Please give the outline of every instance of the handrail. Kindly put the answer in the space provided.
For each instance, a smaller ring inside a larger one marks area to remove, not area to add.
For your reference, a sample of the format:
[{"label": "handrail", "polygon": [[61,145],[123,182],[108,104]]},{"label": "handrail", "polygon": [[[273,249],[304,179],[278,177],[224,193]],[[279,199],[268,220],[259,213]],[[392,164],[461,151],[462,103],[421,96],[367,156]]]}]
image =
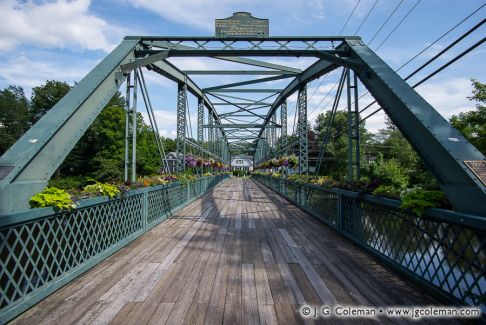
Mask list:
[{"label": "handrail", "polygon": [[118,198],[99,197],[82,200],[77,208],[67,211],[55,211],[51,208],[38,208],[15,214],[0,217],[0,324],[5,323],[125,246],[148,231],[173,214],[202,195],[229,176],[225,174],[199,178],[193,181],[183,183],[179,182],[133,190]]},{"label": "handrail", "polygon": [[484,280],[484,270],[486,266],[486,218],[442,209],[426,209],[421,217],[399,208],[401,201],[335,188],[328,188],[312,184],[306,184],[272,176],[254,175],[254,179],[281,195],[299,207],[333,228],[341,235],[352,241],[360,247],[378,258],[381,262],[391,267],[404,276],[416,282],[430,293],[443,300],[464,305],[478,305],[486,313],[486,284]]}]

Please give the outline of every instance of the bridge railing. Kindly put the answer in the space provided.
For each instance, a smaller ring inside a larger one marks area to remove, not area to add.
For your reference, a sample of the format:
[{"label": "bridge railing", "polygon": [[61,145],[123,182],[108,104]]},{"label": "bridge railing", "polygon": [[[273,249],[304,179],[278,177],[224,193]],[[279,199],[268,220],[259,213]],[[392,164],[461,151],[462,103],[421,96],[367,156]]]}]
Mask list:
[{"label": "bridge railing", "polygon": [[33,209],[19,214],[0,217],[0,324],[3,324],[126,245],[146,232],[178,210],[185,206],[229,176],[219,175],[199,178],[195,181],[186,183],[174,183],[135,190],[129,192],[121,198],[111,199],[104,197],[83,200],[77,208],[70,211],[57,213],[51,208]]},{"label": "bridge railing", "polygon": [[486,218],[464,214],[442,209],[428,209],[421,217],[398,208],[401,201],[333,188],[325,188],[317,185],[300,183],[276,177],[256,175],[252,177],[333,228],[340,234],[346,237],[403,275],[407,276],[438,296],[460,304],[480,306],[484,314],[486,310]]}]

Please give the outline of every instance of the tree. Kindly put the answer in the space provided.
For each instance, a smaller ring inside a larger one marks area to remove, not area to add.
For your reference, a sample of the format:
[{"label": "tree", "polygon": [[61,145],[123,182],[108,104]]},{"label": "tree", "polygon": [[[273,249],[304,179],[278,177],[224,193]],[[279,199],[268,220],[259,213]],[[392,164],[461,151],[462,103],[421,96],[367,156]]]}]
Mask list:
[{"label": "tree", "polygon": [[45,113],[49,110],[63,97],[70,91],[71,87],[67,83],[53,80],[48,80],[44,85],[32,88],[31,104],[31,108],[32,124],[36,123]]},{"label": "tree", "polygon": [[28,103],[23,90],[21,87],[11,85],[7,88],[0,91],[0,156],[4,154],[12,144],[16,142],[18,138],[28,130],[29,126],[29,120]]},{"label": "tree", "polygon": [[484,155],[486,155],[486,106],[484,105],[486,102],[486,84],[480,82],[476,80],[472,79],[473,91],[473,96],[467,98],[470,100],[476,102],[475,109],[467,112],[462,112],[458,115],[451,116],[450,122],[456,129],[462,133],[464,137]]},{"label": "tree", "polygon": [[[341,110],[343,111],[336,111],[330,131],[332,136],[327,143],[324,159],[320,172],[336,177],[344,178],[347,172],[348,160],[348,142],[346,129],[347,123],[347,111]],[[320,147],[323,141],[331,116],[331,112],[329,110],[324,114],[322,113],[317,116],[316,123],[314,128],[319,145]],[[360,124],[359,132],[361,144],[366,143],[370,137],[370,135],[365,127],[365,123],[364,122]],[[364,155],[363,146],[360,144],[360,155],[361,159],[360,163],[363,168],[367,168],[364,162]],[[342,125],[346,125],[344,128],[338,128],[338,126]]]}]

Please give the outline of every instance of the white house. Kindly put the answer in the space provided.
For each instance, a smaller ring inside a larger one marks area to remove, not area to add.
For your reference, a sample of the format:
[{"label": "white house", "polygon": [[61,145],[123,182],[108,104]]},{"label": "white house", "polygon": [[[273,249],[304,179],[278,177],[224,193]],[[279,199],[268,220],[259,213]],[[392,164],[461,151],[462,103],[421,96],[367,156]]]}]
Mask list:
[{"label": "white house", "polygon": [[231,160],[231,170],[253,171],[253,162],[252,157],[246,156],[233,156]]}]

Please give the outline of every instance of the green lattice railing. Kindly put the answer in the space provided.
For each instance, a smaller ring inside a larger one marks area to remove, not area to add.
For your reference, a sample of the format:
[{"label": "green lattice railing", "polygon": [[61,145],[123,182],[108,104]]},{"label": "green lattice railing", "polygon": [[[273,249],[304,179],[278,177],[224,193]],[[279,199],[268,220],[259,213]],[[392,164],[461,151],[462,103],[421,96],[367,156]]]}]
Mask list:
[{"label": "green lattice railing", "polygon": [[310,184],[304,184],[269,176],[255,175],[254,178],[330,226],[352,241],[401,273],[411,278],[437,295],[456,303],[479,306],[486,313],[486,216],[474,216],[441,209],[430,209],[420,217],[399,209],[400,201],[336,189],[330,189]]},{"label": "green lattice railing", "polygon": [[129,243],[168,217],[206,192],[229,175],[222,175],[200,178],[193,182],[183,184],[175,183],[131,191],[122,198],[110,200],[106,197],[83,200],[79,207],[69,212],[55,213],[52,208],[35,209],[14,215],[0,217],[0,324],[3,324]]}]

